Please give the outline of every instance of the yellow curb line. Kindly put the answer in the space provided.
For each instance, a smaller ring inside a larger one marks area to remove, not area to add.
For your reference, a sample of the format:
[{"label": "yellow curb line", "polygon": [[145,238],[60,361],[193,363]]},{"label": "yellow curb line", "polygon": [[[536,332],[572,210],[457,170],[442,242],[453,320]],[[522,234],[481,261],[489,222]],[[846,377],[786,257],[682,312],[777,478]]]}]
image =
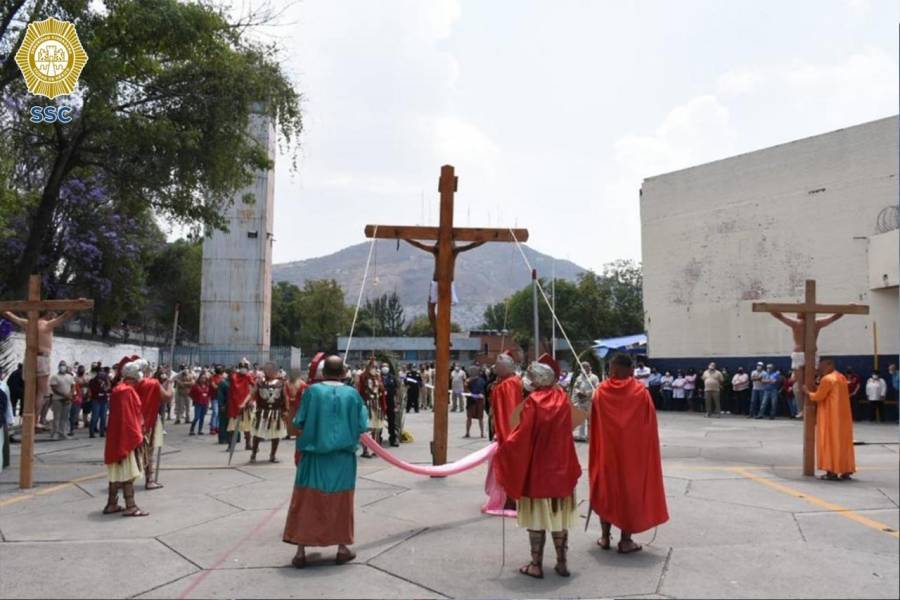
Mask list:
[{"label": "yellow curb line", "polygon": [[859,514],[845,507],[827,501],[771,480],[756,476],[747,469],[736,468],[732,471],[751,480],[788,495],[803,500],[871,528],[896,538],[900,538],[900,532],[885,524]]},{"label": "yellow curb line", "polygon": [[107,472],[92,474],[94,475],[85,476],[70,480],[64,483],[41,489],[35,492],[23,494],[0,501],[0,507],[4,507],[26,500],[52,493],[74,485],[81,482],[102,478],[106,476]]}]

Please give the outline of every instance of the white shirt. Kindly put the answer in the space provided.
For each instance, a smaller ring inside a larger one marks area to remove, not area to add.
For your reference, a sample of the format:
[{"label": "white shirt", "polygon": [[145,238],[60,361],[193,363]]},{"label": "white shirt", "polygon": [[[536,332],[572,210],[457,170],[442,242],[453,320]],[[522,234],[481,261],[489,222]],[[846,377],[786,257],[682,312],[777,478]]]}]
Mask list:
[{"label": "white shirt", "polygon": [[685,380],[683,377],[678,377],[674,379],[672,384],[673,390],[673,398],[684,398],[685,394],[684,390]]},{"label": "white shirt", "polygon": [[886,383],[884,379],[880,378],[874,379],[870,377],[867,381],[866,386],[866,396],[869,401],[883,401],[886,396]]},{"label": "white shirt", "polygon": [[734,375],[732,379],[732,383],[734,391],[742,391],[748,389],[750,379],[748,373],[739,373]]},{"label": "white shirt", "polygon": [[634,370],[634,376],[644,387],[648,387],[649,383],[649,379],[651,372],[650,368],[646,366],[642,367],[639,367]]},{"label": "white shirt", "polygon": [[466,373],[460,369],[458,370],[454,370],[451,374],[452,391],[456,393],[462,393],[464,390],[464,383],[466,379]]},{"label": "white shirt", "polygon": [[594,392],[594,388],[599,385],[599,379],[596,374],[590,373],[586,379],[583,374],[580,374],[576,377],[574,385],[574,391],[577,396],[590,398]]}]

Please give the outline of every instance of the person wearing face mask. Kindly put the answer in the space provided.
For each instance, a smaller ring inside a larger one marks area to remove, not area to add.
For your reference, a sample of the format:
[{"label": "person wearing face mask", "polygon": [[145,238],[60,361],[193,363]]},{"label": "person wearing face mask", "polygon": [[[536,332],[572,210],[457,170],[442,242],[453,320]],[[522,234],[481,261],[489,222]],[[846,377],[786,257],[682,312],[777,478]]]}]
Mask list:
[{"label": "person wearing face mask", "polygon": [[163,445],[164,436],[163,423],[161,416],[161,407],[173,397],[172,381],[166,378],[162,381],[154,376],[149,362],[143,361],[143,378],[134,385],[141,402],[143,443],[142,448],[142,454],[144,469],[146,474],[145,489],[151,490],[163,487],[158,481],[158,470],[154,470],[154,461],[156,453]]},{"label": "person wearing face mask", "polygon": [[879,373],[876,370],[867,381],[865,391],[868,407],[868,416],[870,421],[875,422],[877,417],[881,421],[882,411],[882,407],[887,394],[887,385],[884,379],[881,378]]},{"label": "person wearing face mask", "polygon": [[67,432],[72,402],[74,397],[75,380],[65,361],[59,361],[58,372],[50,377],[50,386],[53,417],[51,439],[64,439],[74,437],[71,433]]},{"label": "person wearing face mask", "polygon": [[390,370],[390,366],[387,362],[381,365],[381,376],[385,391],[386,410],[389,444],[393,447],[399,446],[399,434],[397,426],[397,405],[396,400],[397,384],[396,379]]},{"label": "person wearing face mask", "polygon": [[255,372],[251,371],[249,361],[244,357],[239,363],[237,369],[231,374],[228,393],[228,425],[227,430],[235,441],[237,431],[243,432],[245,443],[245,450],[252,450],[250,433],[252,426],[251,387],[255,382]]},{"label": "person wearing face mask", "polygon": [[530,391],[525,400],[513,412],[510,423],[513,430],[495,455],[497,481],[510,497],[517,500],[517,525],[528,530],[532,561],[518,570],[522,575],[543,579],[543,554],[548,529],[551,534],[557,557],[554,569],[559,576],[568,577],[567,560],[568,529],[578,522],[578,513],[576,509],[575,488],[582,471],[577,455],[572,432],[587,416],[579,409],[572,405],[565,391],[557,384],[560,374],[559,364],[546,353],[529,366],[523,382],[525,389]]},{"label": "person wearing face mask", "polygon": [[[373,356],[369,361],[359,379],[357,389],[363,399],[367,409],[370,436],[383,446],[382,433],[387,409],[385,395],[385,390],[380,371]],[[376,456],[364,445],[362,458],[372,458]]]},{"label": "person wearing face mask", "polygon": [[[146,362],[136,356],[123,358],[117,366],[118,382],[111,393],[104,456],[109,484],[109,497],[102,514],[122,513],[123,516],[136,517],[149,515],[136,505],[134,497],[134,481],[143,476],[139,452],[144,440],[142,428],[143,418],[141,408],[141,400],[135,387],[142,378]],[[127,506],[123,509],[118,503],[118,493],[121,488]]]},{"label": "person wearing face mask", "polygon": [[466,374],[457,363],[455,364],[450,376],[452,400],[451,408],[451,412],[461,411],[465,405],[464,395],[466,378]]},{"label": "person wearing face mask", "polygon": [[673,389],[674,378],[670,371],[666,370],[661,380],[662,407],[664,410],[668,411],[672,409]]}]

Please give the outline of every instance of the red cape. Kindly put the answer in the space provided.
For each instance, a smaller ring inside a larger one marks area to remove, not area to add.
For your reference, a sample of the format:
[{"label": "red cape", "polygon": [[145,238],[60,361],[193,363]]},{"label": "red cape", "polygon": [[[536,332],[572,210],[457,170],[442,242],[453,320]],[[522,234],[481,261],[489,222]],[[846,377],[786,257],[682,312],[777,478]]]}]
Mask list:
[{"label": "red cape", "polygon": [[521,379],[515,375],[511,375],[498,382],[492,387],[490,396],[491,406],[491,413],[494,420],[494,429],[496,441],[501,444],[506,441],[512,431],[509,424],[510,418],[514,410],[523,400]]},{"label": "red cape", "polygon": [[598,387],[593,396],[590,424],[589,474],[591,507],[602,519],[629,533],[638,533],[668,521],[668,515],[663,480],[656,413],[649,391],[634,378],[606,380]]},{"label": "red cape", "polygon": [[141,401],[141,410],[145,431],[151,430],[156,424],[161,402],[161,386],[159,381],[154,378],[144,378],[134,386]]},{"label": "red cape", "polygon": [[572,494],[581,472],[572,435],[571,405],[565,392],[558,387],[534,391],[526,398],[520,422],[500,447],[494,459],[497,479],[509,497],[516,499],[524,497],[533,498],[565,498]]},{"label": "red cape", "polygon": [[300,400],[304,391],[309,387],[309,384],[301,380],[293,398],[288,398],[285,416],[286,427],[289,435],[296,436],[299,434],[299,430],[293,426],[293,420],[300,406]]},{"label": "red cape", "polygon": [[132,385],[121,381],[112,391],[109,402],[108,421],[106,431],[104,460],[105,464],[115,464],[123,459],[143,442],[141,400],[137,392]]},{"label": "red cape", "polygon": [[229,389],[228,408],[228,418],[236,418],[240,413],[240,406],[249,395],[251,383],[254,381],[254,373],[249,372],[242,374],[234,371],[231,375],[231,380]]}]

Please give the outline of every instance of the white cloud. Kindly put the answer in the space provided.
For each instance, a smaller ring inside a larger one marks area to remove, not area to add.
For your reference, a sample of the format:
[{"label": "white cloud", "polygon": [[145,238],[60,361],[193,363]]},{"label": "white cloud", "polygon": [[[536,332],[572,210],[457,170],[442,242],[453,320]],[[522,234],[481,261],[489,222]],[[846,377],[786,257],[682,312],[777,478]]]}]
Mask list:
[{"label": "white cloud", "polygon": [[737,135],[728,110],[714,95],[704,95],[693,98],[684,104],[672,109],[652,135],[629,134],[619,139],[614,146],[616,164],[628,178],[639,177],[638,186],[642,178],[721,158],[734,152]]}]

